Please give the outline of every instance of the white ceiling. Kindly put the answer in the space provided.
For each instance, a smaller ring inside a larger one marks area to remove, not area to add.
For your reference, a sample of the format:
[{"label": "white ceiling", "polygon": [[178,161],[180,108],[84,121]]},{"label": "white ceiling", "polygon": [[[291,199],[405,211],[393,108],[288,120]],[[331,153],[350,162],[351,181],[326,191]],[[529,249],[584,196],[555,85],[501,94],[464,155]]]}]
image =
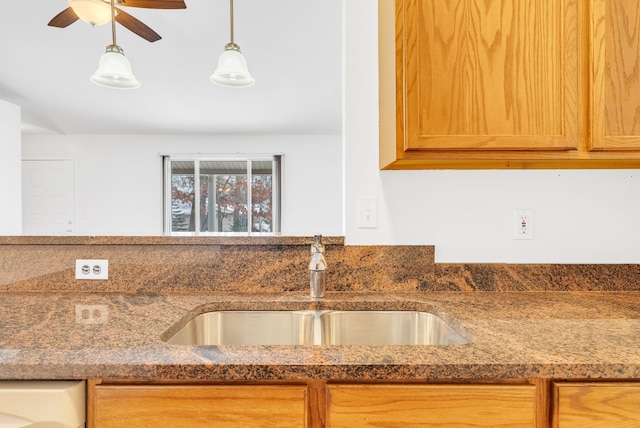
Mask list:
[{"label": "white ceiling", "polygon": [[247,59],[250,71],[257,81],[253,87],[237,89],[220,87],[210,82],[209,78],[225,45],[229,40],[229,0],[186,0],[187,10],[156,10],[126,7],[121,8],[145,23],[161,35],[163,39],[151,44],[118,24],[116,29],[117,41],[132,64],[134,73],[143,86],[134,90],[116,90],[99,87],[89,81],[106,46],[111,43],[110,24],[94,28],[80,20],[64,29],[46,26],[50,19],[68,6],[66,0],[15,0],[0,16],[0,42],[3,58],[0,64],[0,98],[21,106],[24,133],[95,134],[333,134],[341,133],[342,53],[341,0],[234,0],[235,41]]}]

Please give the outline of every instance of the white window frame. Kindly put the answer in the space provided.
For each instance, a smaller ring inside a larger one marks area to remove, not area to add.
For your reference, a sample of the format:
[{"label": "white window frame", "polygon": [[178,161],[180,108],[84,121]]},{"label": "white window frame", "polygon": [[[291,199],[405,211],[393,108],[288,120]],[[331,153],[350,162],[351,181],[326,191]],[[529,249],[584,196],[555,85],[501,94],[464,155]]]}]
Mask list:
[{"label": "white window frame", "polygon": [[[281,196],[282,154],[256,155],[204,155],[200,154],[192,155],[172,155],[164,154],[163,159],[163,178],[164,234],[168,236],[270,236],[279,235],[281,230]],[[201,231],[201,222],[199,210],[195,211],[195,220],[194,231],[184,231],[176,232],[172,231],[172,209],[171,205],[172,199],[172,170],[171,161],[186,161],[194,163],[194,203],[192,209],[200,206],[200,162],[213,161],[228,161],[247,162],[247,183],[252,183],[252,162],[259,161],[272,161],[272,213],[271,232],[253,231],[253,216],[251,212],[252,202],[252,192],[248,188],[247,195],[247,204],[249,211],[247,218],[247,232],[221,232]]]}]

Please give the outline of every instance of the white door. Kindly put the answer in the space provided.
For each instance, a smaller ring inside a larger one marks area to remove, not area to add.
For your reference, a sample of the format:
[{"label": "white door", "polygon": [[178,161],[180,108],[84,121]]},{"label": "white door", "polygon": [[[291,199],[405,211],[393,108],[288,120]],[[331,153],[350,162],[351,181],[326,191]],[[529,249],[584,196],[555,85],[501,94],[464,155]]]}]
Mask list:
[{"label": "white door", "polygon": [[22,161],[22,168],[23,231],[24,235],[74,235],[75,219],[75,193],[74,160],[55,160],[53,161]]}]

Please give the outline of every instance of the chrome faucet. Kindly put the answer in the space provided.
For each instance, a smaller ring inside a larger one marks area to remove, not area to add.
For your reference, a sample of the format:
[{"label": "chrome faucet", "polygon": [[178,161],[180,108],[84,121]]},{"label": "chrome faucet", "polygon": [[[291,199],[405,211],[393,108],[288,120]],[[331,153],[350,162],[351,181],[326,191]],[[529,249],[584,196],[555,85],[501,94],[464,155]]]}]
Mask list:
[{"label": "chrome faucet", "polygon": [[323,298],[325,295],[325,287],[326,261],[324,256],[325,248],[321,240],[322,235],[315,235],[310,251],[311,255],[311,260],[309,264],[310,276],[310,298]]}]

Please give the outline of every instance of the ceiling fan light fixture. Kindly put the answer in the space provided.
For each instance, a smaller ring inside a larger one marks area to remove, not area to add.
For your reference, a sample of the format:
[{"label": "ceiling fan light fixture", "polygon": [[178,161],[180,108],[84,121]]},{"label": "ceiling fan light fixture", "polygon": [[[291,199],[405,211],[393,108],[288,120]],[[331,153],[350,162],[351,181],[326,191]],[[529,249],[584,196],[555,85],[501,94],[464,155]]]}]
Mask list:
[{"label": "ceiling fan light fixture", "polygon": [[110,22],[112,18],[110,5],[100,0],[68,0],[69,5],[80,19],[92,25],[102,25]]},{"label": "ceiling fan light fixture", "polygon": [[234,43],[228,43],[225,47],[224,51],[220,56],[218,60],[218,64],[216,69],[210,77],[212,82],[221,86],[230,87],[248,87],[255,84],[255,80],[251,75],[248,69],[247,62],[245,58],[240,51],[239,46]]},{"label": "ceiling fan light fixture", "polygon": [[125,56],[122,49],[116,45],[110,45],[106,47],[106,52],[100,57],[98,69],[90,78],[91,82],[99,86],[115,89],[134,89],[140,87],[140,83],[135,77],[132,72],[131,64]]}]

